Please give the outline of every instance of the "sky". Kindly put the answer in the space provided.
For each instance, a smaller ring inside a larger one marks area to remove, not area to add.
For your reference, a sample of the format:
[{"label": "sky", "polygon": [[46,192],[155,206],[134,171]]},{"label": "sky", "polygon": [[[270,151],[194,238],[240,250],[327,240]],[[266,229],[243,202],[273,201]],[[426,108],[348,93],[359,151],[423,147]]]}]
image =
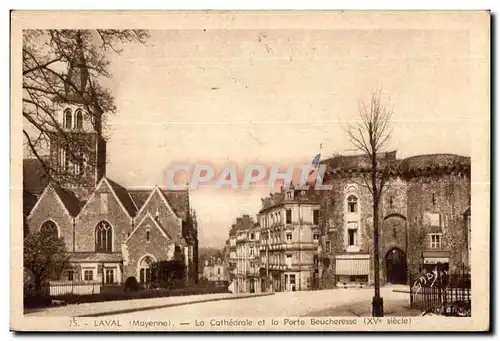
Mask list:
[{"label": "sky", "polygon": [[[459,30],[293,30],[219,30],[153,30],[146,46],[127,44],[120,55],[110,55],[110,70],[114,76],[107,84],[115,96],[118,112],[108,118],[108,177],[129,188],[158,185],[165,186],[165,170],[177,163],[207,163],[219,169],[230,164],[239,167],[254,163],[283,166],[309,164],[321,148],[323,159],[337,153],[352,153],[352,147],[343,128],[358,118],[359,103],[368,100],[373,92],[382,89],[382,100],[393,108],[393,131],[387,145],[387,150],[396,150],[399,158],[428,153],[451,153],[470,156],[470,127],[475,124],[471,71],[475,60],[471,57],[469,32]],[[214,189],[190,190],[191,205],[198,214],[200,247],[223,247],[232,223],[242,214],[254,215],[259,211],[262,197],[269,195],[269,187],[256,187],[248,190]]]}]

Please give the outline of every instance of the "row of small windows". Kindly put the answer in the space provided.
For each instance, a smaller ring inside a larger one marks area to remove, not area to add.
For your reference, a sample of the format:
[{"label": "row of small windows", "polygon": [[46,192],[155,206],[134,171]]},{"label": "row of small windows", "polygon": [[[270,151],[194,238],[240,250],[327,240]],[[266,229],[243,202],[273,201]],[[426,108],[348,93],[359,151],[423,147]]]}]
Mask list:
[{"label": "row of small windows", "polygon": [[[281,213],[277,212],[270,214],[266,216],[266,220],[263,220],[263,226],[266,227],[273,226],[282,222],[282,217]],[[285,212],[285,223],[288,224],[292,224],[292,210],[290,209],[286,209]],[[315,209],[314,211],[313,209],[313,224],[318,226],[319,222],[319,210]]]},{"label": "row of small windows", "polygon": [[[115,269],[105,269],[104,272],[104,283],[109,284],[116,283],[115,273]],[[85,281],[94,281],[94,270],[92,269],[83,269],[82,272],[82,276],[81,278]],[[66,277],[68,281],[75,281],[76,279],[76,274],[75,270],[67,270],[66,273]]]},{"label": "row of small windows", "polygon": [[[357,213],[358,209],[358,200],[356,196],[354,195],[350,195],[347,199],[347,211],[350,213]],[[394,197],[390,196],[388,200],[389,207],[392,208],[394,207]],[[431,202],[432,200],[432,205],[435,206],[437,201],[436,196],[433,192]]]},{"label": "row of small windows", "polygon": [[[274,234],[264,235],[261,241],[264,244],[271,244],[280,243],[282,242],[282,238],[280,233],[272,233]],[[286,242],[292,242],[294,241],[293,234],[291,231],[288,231],[284,234]],[[313,232],[312,236],[314,242],[319,242],[320,238],[320,233],[318,232]]]},{"label": "row of small windows", "polygon": [[73,113],[71,109],[67,108],[64,112],[64,127],[67,129],[83,129],[83,113],[81,109],[77,109],[73,116]]}]

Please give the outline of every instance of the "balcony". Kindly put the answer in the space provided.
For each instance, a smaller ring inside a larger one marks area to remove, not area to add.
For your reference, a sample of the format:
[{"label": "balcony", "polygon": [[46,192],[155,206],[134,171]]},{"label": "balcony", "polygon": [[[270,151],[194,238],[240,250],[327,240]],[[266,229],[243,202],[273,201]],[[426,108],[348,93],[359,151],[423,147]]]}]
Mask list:
[{"label": "balcony", "polygon": [[245,271],[245,275],[248,276],[256,276],[260,275],[260,272],[259,267],[257,267],[252,269],[248,269]]}]

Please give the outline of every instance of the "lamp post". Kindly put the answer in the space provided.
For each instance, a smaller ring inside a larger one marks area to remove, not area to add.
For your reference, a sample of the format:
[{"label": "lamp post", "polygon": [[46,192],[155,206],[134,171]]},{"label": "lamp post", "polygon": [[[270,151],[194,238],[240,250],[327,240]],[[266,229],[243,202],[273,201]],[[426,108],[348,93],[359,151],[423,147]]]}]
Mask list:
[{"label": "lamp post", "polygon": [[409,261],[408,244],[408,238],[409,240],[408,231],[408,222],[406,218],[405,216],[405,243],[406,269],[406,283],[410,285],[409,280],[410,279],[409,272],[409,268],[408,263],[409,265],[408,259]]},{"label": "lamp post", "polygon": [[383,316],[383,299],[380,294],[380,270],[379,245],[378,214],[378,202],[373,205],[373,224],[374,232],[373,230],[374,240],[374,296],[372,300],[372,316],[377,317]]}]

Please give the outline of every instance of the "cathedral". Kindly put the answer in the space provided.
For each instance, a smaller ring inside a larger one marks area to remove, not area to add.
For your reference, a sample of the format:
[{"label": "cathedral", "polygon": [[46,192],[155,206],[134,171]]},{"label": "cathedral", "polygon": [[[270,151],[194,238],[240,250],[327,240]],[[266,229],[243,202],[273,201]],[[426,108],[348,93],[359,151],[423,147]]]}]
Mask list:
[{"label": "cathedral", "polygon": [[54,99],[54,111],[61,130],[57,129],[51,134],[48,155],[42,158],[27,158],[23,160],[23,201],[24,235],[37,231],[54,234],[63,239],[70,257],[70,265],[62,274],[60,280],[67,281],[110,283],[123,283],[128,277],[135,277],[138,282],[146,284],[152,280],[151,267],[154,262],[183,259],[186,269],[186,283],[197,283],[198,251],[197,223],[195,212],[190,208],[189,190],[170,190],[157,186],[146,188],[129,188],[112,180],[106,173],[106,142],[102,135],[102,112],[96,107],[91,108],[83,96],[89,93],[89,77],[87,68],[77,65],[85,65],[77,60],[69,66],[68,77],[73,87],[66,86],[65,101]]}]

